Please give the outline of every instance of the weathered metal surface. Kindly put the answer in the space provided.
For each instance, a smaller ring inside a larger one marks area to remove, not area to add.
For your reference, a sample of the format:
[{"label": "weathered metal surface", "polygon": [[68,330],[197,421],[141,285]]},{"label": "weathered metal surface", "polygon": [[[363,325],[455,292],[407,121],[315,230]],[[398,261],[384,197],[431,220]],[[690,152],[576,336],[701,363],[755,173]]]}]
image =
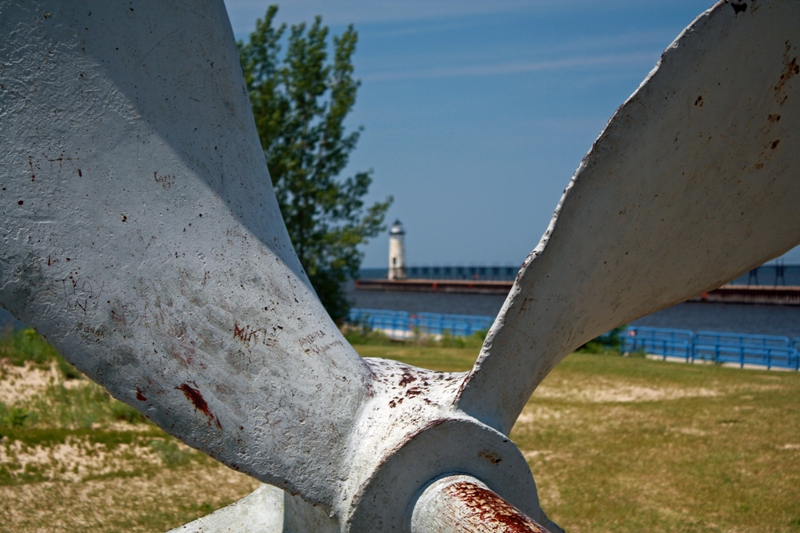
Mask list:
[{"label": "weathered metal surface", "polygon": [[0,144],[3,148],[0,203],[0,302],[17,317],[35,326],[69,361],[169,432],[236,469],[330,507],[347,472],[341,469],[346,443],[368,388],[369,370],[324,312],[295,255],[277,206],[252,117],[234,41],[222,1],[140,0],[133,2],[29,0],[0,3],[0,61],[2,65]]},{"label": "weathered metal surface", "polygon": [[[613,118],[574,177],[543,240],[526,262],[470,376],[421,370],[397,362],[360,359],[326,315],[293,252],[275,200],[251,114],[233,38],[221,0],[136,0],[124,4],[99,0],[0,2],[0,147],[0,303],[39,330],[71,362],[169,432],[231,466],[301,497],[284,497],[282,512],[269,488],[182,530],[223,531],[245,514],[284,531],[407,532],[412,508],[422,527],[428,522],[412,503],[432,480],[459,473],[479,479],[503,500],[551,531],[558,532],[539,507],[535,484],[523,456],[506,435],[532,390],[568,351],[609,328],[717,286],[800,242],[798,114],[800,3],[788,1],[720,3],[699,18],[665,53],[657,69]],[[485,490],[455,484],[443,494],[449,507],[479,518],[488,501],[498,520],[512,511]]]},{"label": "weathered metal surface", "polygon": [[437,480],[427,487],[415,504],[411,519],[411,533],[548,533],[548,530],[528,517],[518,509],[501,498],[480,481],[470,476],[456,475]]},{"label": "weathered metal surface", "polygon": [[[412,498],[430,480],[454,468],[479,474],[516,505],[541,518],[534,482],[519,451],[504,435],[453,409],[453,399],[464,374],[433,373],[390,362],[365,362],[347,344],[318,301],[292,249],[276,203],[250,110],[234,43],[222,1],[144,0],[125,4],[95,0],[65,2],[44,0],[0,3],[2,83],[0,129],[2,192],[0,196],[0,303],[41,332],[71,362],[170,433],[232,467],[298,495],[316,507],[294,500],[299,523],[319,522],[320,514],[344,531],[372,531],[375,511],[384,517],[382,531],[400,531]],[[473,459],[483,448],[506,458],[501,465]],[[253,503],[249,500],[232,509],[238,514]],[[381,502],[382,508],[365,509],[366,502]]]},{"label": "weathered metal surface", "polygon": [[458,400],[458,407],[505,433],[509,430],[535,387],[564,356],[593,337],[619,325],[713,289],[800,243],[800,180],[796,169],[800,168],[800,51],[800,2],[793,0],[756,1],[720,2],[697,18],[664,53],[656,68],[612,118],[574,175],[542,240],[527,259]]},{"label": "weathered metal surface", "polygon": [[535,484],[526,461],[517,447],[507,436],[451,407],[464,375],[428,371],[391,361],[367,359],[374,376],[372,401],[365,405],[351,438],[352,459],[346,493],[350,506],[339,514],[353,531],[404,531],[410,503],[429,481],[453,472],[468,473],[478,478],[537,521],[556,531],[561,530],[549,521],[540,507]]},{"label": "weathered metal surface", "polygon": [[[342,484],[341,502],[331,510],[343,531],[364,532],[370,531],[407,532],[407,516],[417,496],[429,481],[454,472],[467,472],[482,480],[502,497],[554,532],[562,531],[549,520],[540,508],[535,484],[526,461],[517,447],[508,437],[470,417],[452,410],[452,402],[466,373],[433,372],[390,360],[365,359],[373,378],[370,385],[370,401],[364,405],[349,440],[346,461],[348,477]],[[309,522],[319,510],[295,499],[295,522]],[[210,529],[205,525],[204,533],[215,533],[226,529]],[[297,528],[297,531],[325,531],[321,529]],[[185,531],[192,531],[193,523]]]},{"label": "weathered metal surface", "polygon": [[309,505],[297,496],[290,496],[287,492],[272,486],[264,484],[260,488],[241,500],[181,527],[173,529],[168,533],[337,533],[339,529],[338,523],[329,517],[323,509]]},{"label": "weathered metal surface", "polygon": [[251,494],[235,503],[183,526],[169,531],[169,533],[284,533],[284,500],[287,496],[285,492],[275,487],[265,484]]}]

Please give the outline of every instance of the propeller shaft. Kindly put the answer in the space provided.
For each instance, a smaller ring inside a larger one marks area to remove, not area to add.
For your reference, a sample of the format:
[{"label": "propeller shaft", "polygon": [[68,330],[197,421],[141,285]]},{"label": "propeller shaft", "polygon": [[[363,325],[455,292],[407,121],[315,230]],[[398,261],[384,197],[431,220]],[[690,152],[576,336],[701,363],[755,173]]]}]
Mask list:
[{"label": "propeller shaft", "polygon": [[456,475],[442,478],[429,485],[416,502],[412,515],[411,533],[484,533],[488,532],[521,533],[550,533],[547,529],[537,523],[490,489],[485,484],[473,477],[464,475]]}]

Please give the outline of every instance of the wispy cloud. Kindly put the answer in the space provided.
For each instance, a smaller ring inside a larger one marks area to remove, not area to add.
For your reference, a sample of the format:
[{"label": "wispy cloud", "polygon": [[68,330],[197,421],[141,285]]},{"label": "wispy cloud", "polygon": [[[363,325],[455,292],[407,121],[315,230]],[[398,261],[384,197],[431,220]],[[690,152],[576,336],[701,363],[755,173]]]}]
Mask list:
[{"label": "wispy cloud", "polygon": [[[293,0],[289,2],[280,3],[279,20],[292,23],[312,20],[315,15],[321,14],[325,22],[332,25],[384,23],[460,17],[535,10],[550,11],[554,10],[567,11],[598,5],[594,0],[409,0],[402,1],[392,0],[338,0],[334,3],[327,0]],[[256,17],[263,16],[268,4],[277,2],[258,0],[225,0],[235,33],[240,34],[251,31]],[[623,7],[636,4],[635,0],[605,0],[604,7]]]},{"label": "wispy cloud", "polygon": [[484,41],[477,45],[450,47],[443,53],[436,49],[424,48],[405,53],[402,46],[392,49],[368,50],[357,56],[357,70],[360,77],[366,76],[370,79],[407,79],[410,72],[415,77],[432,77],[429,73],[454,70],[484,70],[488,67],[502,72],[488,72],[488,74],[502,73],[503,68],[511,69],[512,73],[518,69],[541,70],[549,68],[565,68],[595,58],[594,65],[614,64],[608,58],[618,58],[623,62],[627,59],[644,57],[647,63],[653,64],[659,53],[665,49],[674,36],[670,31],[631,32],[609,35],[588,35],[562,40],[547,40],[533,43]]},{"label": "wispy cloud", "polygon": [[575,57],[556,60],[548,60],[525,62],[511,62],[462,66],[447,66],[427,68],[415,70],[411,69],[395,71],[389,70],[378,72],[367,72],[361,76],[362,81],[375,82],[417,79],[434,78],[447,78],[471,76],[492,76],[547,71],[614,65],[624,68],[643,65],[648,63],[653,65],[658,56],[650,52],[616,54],[588,57]]}]

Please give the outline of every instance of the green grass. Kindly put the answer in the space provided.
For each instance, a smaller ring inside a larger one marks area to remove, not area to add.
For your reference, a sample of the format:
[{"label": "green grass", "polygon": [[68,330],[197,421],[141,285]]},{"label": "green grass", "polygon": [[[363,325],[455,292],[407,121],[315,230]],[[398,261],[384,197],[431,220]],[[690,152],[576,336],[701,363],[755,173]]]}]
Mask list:
[{"label": "green grass", "polygon": [[800,380],[798,374],[732,369],[720,367],[667,363],[642,359],[571,355],[546,379],[542,390],[589,389],[593,384],[654,391],[665,396],[635,401],[588,401],[578,396],[533,396],[527,407],[528,416],[515,429],[511,437],[529,454],[532,470],[539,480],[545,509],[571,531],[800,531]]},{"label": "green grass", "polygon": [[47,368],[54,363],[65,378],[70,379],[82,378],[82,374],[72,365],[67,361],[33,329],[13,330],[8,328],[0,334],[0,359],[4,359],[16,366],[22,366],[27,363],[31,363],[41,368]]},{"label": "green grass", "polygon": [[7,327],[0,336],[0,358],[4,359],[16,366],[21,366],[28,362],[43,366],[60,357],[56,350],[42,339],[35,330],[31,329],[19,330],[15,331]]},{"label": "green grass", "polygon": [[477,331],[470,336],[453,336],[448,329],[443,334],[432,336],[418,330],[413,331],[410,338],[400,341],[392,339],[382,332],[365,326],[353,325],[346,325],[343,330],[344,336],[351,345],[360,347],[369,346],[411,346],[437,348],[464,348],[479,350],[483,343],[488,330]]},{"label": "green grass", "polygon": [[33,330],[5,331],[0,341],[0,387],[11,386],[22,372],[39,372],[43,376],[35,392],[7,404],[0,403],[0,499],[0,531],[94,531],[98,532],[163,531],[192,520],[241,498],[259,485],[255,480],[230,470],[201,453],[186,447],[149,422],[133,408],[114,399],[101,387],[85,378],[68,363]]},{"label": "green grass", "polygon": [[[571,532],[800,532],[800,374],[733,369],[710,365],[686,365],[606,354],[571,354],[550,374],[528,403],[510,435],[527,458],[536,479],[543,507],[550,517]],[[166,531],[248,494],[258,483],[180,444],[87,380],[70,378],[60,369],[61,379],[44,387],[41,393],[13,405],[0,405],[0,447],[9,459],[0,466],[0,531]],[[362,356],[389,358],[436,370],[469,371],[478,353],[478,342],[469,340],[464,348],[448,339],[438,344],[427,341],[400,343],[374,338],[355,347]],[[14,340],[27,350],[13,361],[49,368],[58,360],[29,333],[27,338]],[[68,447],[87,464],[60,463],[59,456],[23,466],[26,457]]]},{"label": "green grass", "polygon": [[477,350],[472,348],[452,348],[433,346],[421,346],[410,344],[397,344],[389,346],[371,345],[356,345],[355,348],[362,357],[376,357],[397,360],[416,366],[441,371],[451,371],[456,372],[470,370],[477,356]]},{"label": "green grass", "polygon": [[[733,369],[710,365],[690,365],[586,353],[572,354],[556,367],[529,401],[511,435],[528,459],[538,485],[543,507],[550,517],[570,532],[632,532],[649,531],[678,532],[795,532],[800,531],[800,374]],[[358,346],[361,355],[391,358],[437,370],[466,370],[471,367],[476,351],[434,348]]]}]

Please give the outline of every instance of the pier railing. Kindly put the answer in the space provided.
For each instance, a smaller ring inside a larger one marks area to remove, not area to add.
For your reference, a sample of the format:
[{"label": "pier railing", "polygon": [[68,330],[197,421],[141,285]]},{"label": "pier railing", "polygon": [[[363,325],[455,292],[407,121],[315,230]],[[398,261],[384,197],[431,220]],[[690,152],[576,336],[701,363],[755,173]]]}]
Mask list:
[{"label": "pier railing", "polygon": [[[649,355],[661,356],[665,359],[679,359],[689,362],[700,362],[755,366],[800,370],[800,336],[793,339],[783,336],[704,331],[694,332],[690,330],[635,326],[624,329],[620,350],[624,353],[644,352]],[[352,308],[349,317],[349,323],[384,332],[392,338],[405,339],[417,334],[425,336],[438,336],[447,334],[455,336],[470,336],[477,332],[488,330],[494,321],[494,317],[486,316],[430,313],[424,312],[412,313],[401,311],[374,309]]]},{"label": "pier railing", "polygon": [[354,308],[350,310],[349,320],[351,324],[362,325],[374,330],[380,330],[394,337],[405,338],[414,333],[419,333],[425,335],[440,335],[449,334],[455,336],[470,336],[477,332],[488,330],[495,318],[488,316],[429,313],[426,312],[410,313],[403,311],[397,311],[373,309]]},{"label": "pier railing", "polygon": [[741,367],[747,366],[765,366],[769,368],[782,368],[800,371],[800,337],[791,340],[785,336],[760,335],[706,331],[695,332],[675,329],[646,327],[628,327],[621,346],[622,352],[642,352],[652,355],[659,355],[665,358],[680,358],[688,362],[706,362],[718,364],[737,364]]},{"label": "pier railing", "polygon": [[796,286],[800,285],[800,264],[787,264],[779,261],[762,265],[753,269],[732,281],[730,284],[735,285],[760,286]]},{"label": "pier railing", "polygon": [[[519,271],[520,265],[432,265],[406,265],[406,273],[409,279],[448,280],[480,280],[513,281]],[[780,262],[772,262],[755,268],[733,280],[730,284],[737,286],[758,286],[763,287],[800,286],[800,264],[784,264]],[[364,268],[359,271],[359,279],[388,279],[388,268]]]},{"label": "pier railing", "polygon": [[[494,265],[490,266],[480,266],[472,265],[468,266],[438,265],[419,266],[413,265],[405,267],[407,278],[412,279],[441,280],[468,280],[513,281],[520,270],[520,265],[511,266],[507,265],[501,266]],[[360,269],[359,274],[359,279],[388,279],[388,268],[374,269]]]}]

